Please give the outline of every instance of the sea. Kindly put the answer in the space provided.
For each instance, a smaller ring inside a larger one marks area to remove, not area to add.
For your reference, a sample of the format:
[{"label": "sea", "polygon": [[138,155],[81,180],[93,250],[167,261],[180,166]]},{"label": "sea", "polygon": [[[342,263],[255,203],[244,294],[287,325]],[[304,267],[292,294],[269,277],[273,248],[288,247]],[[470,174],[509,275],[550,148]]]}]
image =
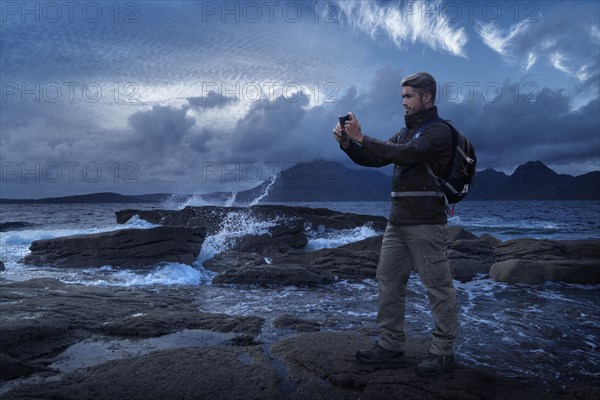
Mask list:
[{"label": "sea", "polygon": [[[199,195],[183,201],[172,199],[162,203],[128,204],[52,204],[0,205],[0,258],[6,266],[0,277],[9,280],[25,280],[41,277],[52,277],[66,283],[97,286],[158,287],[166,285],[197,286],[202,311],[242,315],[256,315],[265,318],[268,323],[258,339],[266,343],[278,340],[285,334],[269,325],[277,316],[290,315],[320,322],[325,330],[358,330],[376,332],[378,288],[376,281],[368,279],[361,282],[340,281],[334,284],[315,287],[232,285],[211,285],[214,274],[203,268],[203,263],[219,252],[227,250],[226,237],[265,233],[274,222],[257,220],[250,211],[233,209],[230,218],[225,218],[219,232],[206,238],[199,256],[193,266],[173,263],[139,271],[104,266],[100,268],[66,268],[39,267],[18,263],[29,251],[29,247],[34,240],[131,228],[149,228],[155,226],[136,217],[122,225],[116,223],[115,211],[126,209],[181,209],[188,205],[199,206],[208,205]],[[536,378],[553,383],[571,381],[600,386],[600,285],[579,285],[548,282],[537,286],[503,284],[482,276],[468,283],[455,282],[460,310],[460,325],[456,348],[458,362],[518,379]],[[462,227],[478,235],[489,234],[503,241],[519,238],[563,240],[600,239],[600,201],[465,201],[456,205],[454,216],[449,218],[449,225]],[[415,274],[409,279],[405,329],[410,338],[427,339],[432,325],[425,288]],[[308,231],[308,250],[335,247],[382,233],[368,225],[354,229]],[[284,205],[320,208],[370,215],[387,216],[390,209],[389,202],[322,202],[318,203],[279,203]],[[227,201],[224,206],[236,205],[234,201]]]}]

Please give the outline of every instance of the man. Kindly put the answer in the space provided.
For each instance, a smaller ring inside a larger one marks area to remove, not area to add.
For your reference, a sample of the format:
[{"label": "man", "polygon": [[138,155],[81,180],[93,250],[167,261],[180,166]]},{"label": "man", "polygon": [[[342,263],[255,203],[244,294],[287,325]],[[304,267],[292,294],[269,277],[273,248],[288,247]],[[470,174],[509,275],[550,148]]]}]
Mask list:
[{"label": "man", "polygon": [[333,132],[335,140],[354,162],[362,166],[379,167],[393,163],[392,202],[390,217],[384,234],[377,273],[380,293],[377,323],[380,329],[379,340],[370,350],[356,352],[356,356],[359,361],[367,363],[403,363],[406,337],[404,330],[406,285],[412,271],[416,270],[427,289],[431,311],[435,325],[428,357],[417,366],[416,372],[421,376],[434,376],[454,367],[453,343],[457,332],[457,320],[456,297],[447,257],[447,226],[446,203],[427,167],[428,164],[436,176],[443,176],[451,157],[452,138],[450,128],[442,122],[419,130],[426,122],[438,118],[437,109],[434,105],[436,93],[436,82],[429,73],[417,73],[404,78],[401,83],[406,127],[384,142],[363,134],[360,124],[352,112],[347,114],[352,118],[342,126],[338,123]]}]

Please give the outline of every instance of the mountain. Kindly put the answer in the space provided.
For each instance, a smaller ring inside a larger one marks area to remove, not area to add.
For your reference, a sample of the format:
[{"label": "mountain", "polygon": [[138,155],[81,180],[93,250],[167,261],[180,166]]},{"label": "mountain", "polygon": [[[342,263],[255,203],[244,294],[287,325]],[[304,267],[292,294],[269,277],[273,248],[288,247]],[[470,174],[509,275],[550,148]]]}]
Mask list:
[{"label": "mountain", "polygon": [[[299,164],[285,171],[273,183],[269,180],[250,190],[238,193],[236,202],[249,202],[264,194],[262,201],[278,202],[301,201],[311,202],[316,201],[388,201],[392,178],[375,169],[361,168],[356,170],[347,168],[337,162],[315,161],[315,162]],[[490,169],[478,172],[467,196],[466,200],[583,200],[600,199],[600,170],[576,177],[558,174],[540,161],[532,161],[519,166],[512,175]],[[221,193],[222,198],[229,198],[231,193]]]},{"label": "mountain", "polygon": [[98,193],[50,198],[34,199],[0,199],[0,204],[44,204],[59,203],[63,204],[70,203],[141,203],[146,202],[142,199],[138,198],[135,196],[127,196],[116,193],[105,192],[103,193]]},{"label": "mountain", "polygon": [[[299,164],[283,172],[274,182],[267,181],[252,189],[238,194],[235,201],[249,202],[266,193],[261,201],[279,202],[300,201],[388,201],[392,178],[372,168],[349,169],[336,162],[316,161],[317,162]],[[600,170],[576,177],[558,174],[540,161],[526,163],[518,167],[512,175],[490,169],[478,172],[466,200],[581,200],[600,199]],[[226,198],[231,194],[220,194]]]},{"label": "mountain", "polygon": [[512,175],[508,176],[504,173],[488,169],[480,172],[476,176],[467,200],[583,200],[600,199],[600,170],[576,177],[562,174],[558,174],[540,161],[532,161],[519,166]]},{"label": "mountain", "polygon": [[[392,178],[375,169],[359,167],[355,169],[348,168],[337,162],[326,161],[324,160],[298,164],[282,172],[273,179],[269,179],[254,188],[237,193],[235,202],[248,204],[259,199],[263,202],[324,202],[347,201],[388,201]],[[540,161],[532,161],[519,166],[511,176],[489,168],[477,173],[465,201],[474,200],[600,200],[600,170],[575,177],[568,175],[558,174]],[[92,203],[152,203],[161,202],[171,197],[169,193],[162,193],[126,196],[115,193],[96,193],[84,195],[37,199],[0,199],[0,204]],[[203,200],[224,203],[233,196],[231,192],[217,192],[203,195]],[[184,201],[188,195],[178,195]]]},{"label": "mountain", "polygon": [[[388,201],[391,184],[391,178],[375,169],[364,169],[356,170],[350,169],[337,162],[323,161],[316,161],[298,164],[280,173],[274,181],[269,179],[252,189],[240,192],[236,195],[236,202],[249,203],[263,195],[262,201],[277,202],[324,202],[347,201]],[[222,199],[230,197],[231,193],[216,193],[202,197],[208,200],[217,198]]]}]

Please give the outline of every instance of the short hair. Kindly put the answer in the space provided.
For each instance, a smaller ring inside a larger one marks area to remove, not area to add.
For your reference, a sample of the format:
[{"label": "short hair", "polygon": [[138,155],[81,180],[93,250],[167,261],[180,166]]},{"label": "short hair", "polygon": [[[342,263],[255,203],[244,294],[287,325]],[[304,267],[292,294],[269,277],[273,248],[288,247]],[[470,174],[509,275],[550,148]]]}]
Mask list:
[{"label": "short hair", "polygon": [[402,79],[401,83],[402,87],[407,86],[417,89],[422,93],[426,92],[430,92],[432,95],[432,102],[435,102],[437,86],[435,80],[431,74],[424,72],[419,72],[408,76]]}]

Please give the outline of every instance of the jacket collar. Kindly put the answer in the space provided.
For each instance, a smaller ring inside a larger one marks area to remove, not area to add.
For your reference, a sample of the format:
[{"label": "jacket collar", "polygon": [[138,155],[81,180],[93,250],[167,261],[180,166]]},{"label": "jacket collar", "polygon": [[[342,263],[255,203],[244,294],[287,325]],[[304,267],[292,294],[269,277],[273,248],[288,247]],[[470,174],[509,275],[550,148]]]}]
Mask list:
[{"label": "jacket collar", "polygon": [[427,121],[438,117],[437,106],[432,107],[417,113],[409,115],[405,115],[405,124],[408,129],[413,129],[417,127]]}]

